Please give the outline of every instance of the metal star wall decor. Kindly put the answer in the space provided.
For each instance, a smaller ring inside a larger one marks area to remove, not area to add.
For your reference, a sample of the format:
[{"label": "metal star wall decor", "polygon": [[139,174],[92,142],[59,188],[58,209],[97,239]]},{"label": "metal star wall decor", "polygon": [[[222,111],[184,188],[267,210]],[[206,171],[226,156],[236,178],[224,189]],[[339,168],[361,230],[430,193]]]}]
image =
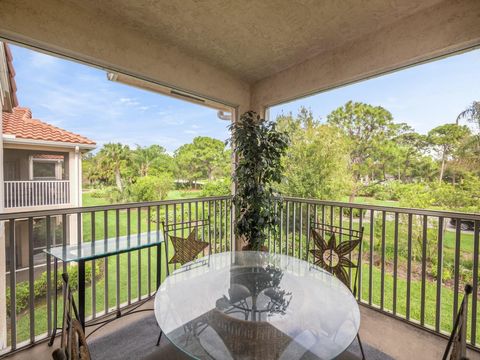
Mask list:
[{"label": "metal star wall decor", "polygon": [[314,264],[319,266],[333,274],[350,288],[349,277],[346,268],[356,268],[357,266],[347,257],[359,244],[361,240],[344,241],[337,245],[336,242],[335,232],[331,232],[330,239],[329,237],[328,244],[318,229],[312,229],[311,231],[315,244],[317,248],[309,251],[313,254],[315,260]]},{"label": "metal star wall decor", "polygon": [[197,238],[197,227],[189,235],[187,238],[184,238],[176,236],[170,236],[172,241],[175,252],[174,256],[172,258],[169,262],[170,264],[179,263],[183,265],[194,260],[205,248],[209,246],[209,242],[199,241]]}]

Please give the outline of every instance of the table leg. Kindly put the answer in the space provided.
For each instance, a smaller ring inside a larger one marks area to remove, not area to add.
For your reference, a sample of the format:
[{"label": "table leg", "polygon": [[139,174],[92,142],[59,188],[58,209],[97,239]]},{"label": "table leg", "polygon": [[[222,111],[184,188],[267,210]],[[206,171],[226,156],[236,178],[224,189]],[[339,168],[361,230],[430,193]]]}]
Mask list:
[{"label": "table leg", "polygon": [[78,262],[78,284],[79,312],[79,320],[82,326],[83,330],[85,330],[85,262],[86,261],[82,260]]},{"label": "table leg", "polygon": [[[58,260],[55,256],[54,261],[54,283],[55,293],[54,302],[53,329],[48,346],[52,346],[56,336],[57,328],[57,312],[58,292],[57,284],[58,280]],[[50,291],[50,289],[47,290]]]}]

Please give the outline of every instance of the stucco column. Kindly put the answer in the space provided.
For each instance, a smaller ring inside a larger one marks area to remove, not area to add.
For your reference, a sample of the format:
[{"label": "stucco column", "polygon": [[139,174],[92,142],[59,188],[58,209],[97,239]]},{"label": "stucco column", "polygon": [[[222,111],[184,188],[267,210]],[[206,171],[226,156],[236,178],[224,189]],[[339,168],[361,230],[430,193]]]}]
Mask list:
[{"label": "stucco column", "polygon": [[[6,249],[5,240],[5,226],[4,222],[0,222],[0,349],[7,347],[7,326],[6,281],[6,260],[5,247]],[[4,180],[3,151],[3,134],[2,130],[3,128],[2,119],[0,116],[0,213],[4,213]],[[2,109],[2,104],[0,101],[0,114]],[[0,93],[1,95],[1,88]]]}]

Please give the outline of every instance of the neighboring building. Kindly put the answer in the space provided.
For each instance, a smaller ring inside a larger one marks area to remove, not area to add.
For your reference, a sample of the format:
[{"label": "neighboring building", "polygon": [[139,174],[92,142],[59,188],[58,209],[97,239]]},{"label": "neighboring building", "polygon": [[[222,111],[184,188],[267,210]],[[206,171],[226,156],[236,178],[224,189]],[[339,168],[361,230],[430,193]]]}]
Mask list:
[{"label": "neighboring building", "polygon": [[[83,153],[95,148],[95,142],[85,137],[67,131],[33,118],[31,110],[25,107],[20,107],[16,95],[15,73],[12,56],[7,44],[0,42],[0,93],[2,116],[0,143],[0,212],[17,212],[82,206],[82,172],[81,159]],[[17,276],[17,282],[28,279],[28,273],[22,270],[28,267],[29,256],[28,222],[21,220],[15,222],[15,245]],[[5,281],[8,281],[9,273],[4,270],[9,268],[9,258],[5,256],[9,251],[9,224],[0,224],[0,293],[5,293]],[[42,251],[46,244],[44,222],[34,221],[33,228],[34,252],[34,262],[37,274],[44,270],[45,257]],[[63,229],[67,229],[67,241],[75,242],[77,238],[76,218],[67,218],[66,228],[61,224],[62,216],[51,218],[53,243],[63,242]],[[5,315],[0,310],[0,318]],[[0,304],[0,308],[4,308],[5,304]],[[4,319],[0,319],[0,324],[4,323]]]}]

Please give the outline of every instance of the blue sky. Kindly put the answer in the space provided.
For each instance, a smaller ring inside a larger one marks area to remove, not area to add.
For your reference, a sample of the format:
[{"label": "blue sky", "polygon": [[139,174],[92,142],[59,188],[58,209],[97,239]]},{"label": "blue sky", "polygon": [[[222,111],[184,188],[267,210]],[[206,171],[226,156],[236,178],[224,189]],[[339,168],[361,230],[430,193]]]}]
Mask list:
[{"label": "blue sky", "polygon": [[[108,81],[104,71],[12,45],[20,106],[31,107],[34,117],[90,138],[100,145],[109,142],[121,142],[132,146],[137,145],[161,144],[171,153],[181,145],[189,142],[196,136],[209,136],[223,140],[228,139],[227,122],[218,119],[215,110],[113,82]],[[301,105],[311,108],[316,118],[324,119],[328,113],[349,100],[360,101],[382,106],[393,113],[395,121],[408,123],[418,131],[424,133],[438,125],[454,121],[458,113],[475,100],[480,100],[480,49],[468,53],[454,56],[329,91],[272,108],[270,113],[272,120],[279,113],[297,112]]]},{"label": "blue sky", "polygon": [[297,112],[301,105],[311,109],[315,117],[324,120],[330,112],[350,100],[359,101],[381,106],[392,112],[395,122],[405,122],[419,132],[424,133],[439,125],[455,122],[457,115],[475,100],[480,101],[480,49],[474,51],[449,57],[444,59],[412,67],[389,74],[332,90],[271,108],[270,115],[273,120],[279,113]]},{"label": "blue sky", "polygon": [[228,139],[227,122],[217,118],[215,110],[107,80],[106,72],[101,70],[15,46],[11,46],[16,74],[17,92],[20,105],[31,108],[34,117],[70,131],[86,136],[101,145],[110,142],[119,142],[133,146],[137,144],[144,146],[154,144],[161,144],[171,153],[182,144],[190,142],[197,136],[209,136],[224,140]]}]

